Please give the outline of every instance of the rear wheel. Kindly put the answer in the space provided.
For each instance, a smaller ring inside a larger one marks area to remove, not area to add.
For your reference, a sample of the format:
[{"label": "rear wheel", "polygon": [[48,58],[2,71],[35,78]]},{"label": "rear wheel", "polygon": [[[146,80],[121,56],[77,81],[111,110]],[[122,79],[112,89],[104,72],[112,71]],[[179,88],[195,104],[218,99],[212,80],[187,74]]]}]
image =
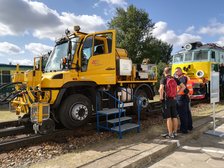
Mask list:
[{"label": "rear wheel", "polygon": [[76,127],[83,125],[88,122],[88,121],[92,114],[91,103],[91,101],[86,96],[79,94],[73,94],[75,95],[70,95],[69,97],[65,99],[60,108],[59,113],[59,118],[61,122],[65,127],[69,129],[73,129]]},{"label": "rear wheel", "polygon": [[148,95],[146,91],[144,89],[141,89],[137,90],[137,91],[135,95],[140,101],[141,102],[137,102],[137,99],[135,102],[135,109],[134,107],[136,115],[138,112],[138,104],[141,103],[140,106],[141,104],[141,114],[145,114],[149,111],[150,111],[151,108],[149,103],[148,100],[149,100],[151,95]]}]

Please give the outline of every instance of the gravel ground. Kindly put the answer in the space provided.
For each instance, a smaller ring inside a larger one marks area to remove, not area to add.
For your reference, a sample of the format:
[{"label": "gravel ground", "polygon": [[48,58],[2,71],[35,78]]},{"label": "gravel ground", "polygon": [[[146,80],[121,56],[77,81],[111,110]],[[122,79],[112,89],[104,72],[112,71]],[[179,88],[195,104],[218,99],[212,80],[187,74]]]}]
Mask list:
[{"label": "gravel ground", "polygon": [[[102,132],[98,134],[94,129],[91,133],[86,136],[76,137],[70,137],[66,138],[66,142],[62,143],[49,142],[26,148],[23,148],[5,153],[0,154],[0,167],[11,167],[9,168],[28,167],[33,163],[41,162],[47,159],[51,159],[57,156],[68,153],[73,152],[77,152],[80,150],[84,150],[92,145],[103,142],[113,139],[117,141],[118,137],[114,133],[106,132]],[[139,140],[143,139],[148,138],[152,139],[159,135],[165,128],[165,124],[162,118],[161,114],[153,114],[146,119],[141,122],[142,126],[141,133],[136,135],[139,135]],[[192,107],[192,113],[195,119],[199,119],[205,116],[210,115],[209,109],[211,108],[211,104],[199,104],[201,105],[196,105]],[[134,140],[131,138],[132,134],[137,134],[134,132],[124,136],[125,141],[121,141],[127,143]],[[223,108],[224,105],[218,105],[218,108]],[[112,147],[115,144],[111,144]],[[207,115],[206,113],[207,110]]]}]

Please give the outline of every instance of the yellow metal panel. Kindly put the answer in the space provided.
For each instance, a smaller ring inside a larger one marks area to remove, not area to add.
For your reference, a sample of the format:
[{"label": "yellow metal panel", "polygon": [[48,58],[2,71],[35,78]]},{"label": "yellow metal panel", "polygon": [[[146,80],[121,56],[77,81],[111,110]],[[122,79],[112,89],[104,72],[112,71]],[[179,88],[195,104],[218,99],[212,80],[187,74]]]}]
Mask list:
[{"label": "yellow metal panel", "polygon": [[[212,62],[188,62],[190,63],[185,63],[173,64],[172,67],[172,74],[174,74],[176,68],[179,67],[183,70],[183,72],[184,73],[190,77],[191,78],[197,78],[196,73],[198,70],[202,70],[204,73],[205,74],[204,77],[206,80],[210,80],[211,63]],[[187,70],[189,71],[184,71],[184,67],[188,68],[186,67],[190,66],[191,67]]]},{"label": "yellow metal panel", "polygon": [[131,83],[129,84],[134,83],[132,84],[137,83],[154,83],[158,81],[156,80],[141,80],[139,81],[118,81],[118,83]]},{"label": "yellow metal panel", "polygon": [[116,72],[115,59],[114,55],[110,53],[111,54],[102,54],[98,56],[92,56],[89,60],[88,66],[86,72],[81,72],[80,74],[80,78],[78,78],[82,81],[94,81],[98,84],[115,84],[116,82]]},{"label": "yellow metal panel", "polygon": [[[112,48],[111,53],[97,55],[91,56],[88,62],[87,72],[80,72],[79,75],[79,80],[82,81],[93,81],[97,83],[98,84],[105,84],[103,85],[110,84],[116,84],[116,57],[115,59],[116,35],[115,30],[108,30],[106,31],[90,34],[84,38],[86,39],[90,36],[94,36],[98,34],[107,34],[111,33],[113,35],[112,40]],[[81,58],[81,49],[79,54],[79,58]]]},{"label": "yellow metal panel", "polygon": [[[72,81],[77,81],[78,79],[78,72],[75,70],[68,70],[68,71],[52,72],[48,73],[44,73],[42,76],[41,87],[44,88],[60,88],[66,83]],[[63,78],[61,79],[52,79],[55,75],[59,75],[57,74],[62,74],[63,76]]]},{"label": "yellow metal panel", "polygon": [[50,104],[53,104],[55,101],[58,95],[59,91],[60,90],[52,90],[51,93],[51,99]]}]

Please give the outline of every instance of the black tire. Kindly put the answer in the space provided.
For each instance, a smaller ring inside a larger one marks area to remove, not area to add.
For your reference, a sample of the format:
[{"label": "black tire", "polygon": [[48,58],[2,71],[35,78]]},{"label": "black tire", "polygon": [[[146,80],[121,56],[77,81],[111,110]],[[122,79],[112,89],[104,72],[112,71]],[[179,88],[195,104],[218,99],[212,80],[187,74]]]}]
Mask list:
[{"label": "black tire", "polygon": [[73,129],[87,123],[92,114],[91,102],[90,99],[83,95],[79,94],[75,94],[71,95],[64,100],[59,110],[59,118],[61,122],[63,125],[64,126],[69,129]]}]

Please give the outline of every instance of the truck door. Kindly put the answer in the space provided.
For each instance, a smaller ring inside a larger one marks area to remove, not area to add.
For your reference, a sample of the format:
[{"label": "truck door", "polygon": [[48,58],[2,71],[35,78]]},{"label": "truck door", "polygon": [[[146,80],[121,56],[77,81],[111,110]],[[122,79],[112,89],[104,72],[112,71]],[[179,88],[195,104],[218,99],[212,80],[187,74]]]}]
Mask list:
[{"label": "truck door", "polygon": [[112,31],[108,31],[90,34],[86,36],[81,47],[81,49],[79,55],[79,66],[81,67],[79,73],[79,77],[81,81],[93,81],[97,83],[98,84],[115,84],[116,82],[116,67],[115,48],[116,44],[115,43],[115,30],[110,30]]}]

